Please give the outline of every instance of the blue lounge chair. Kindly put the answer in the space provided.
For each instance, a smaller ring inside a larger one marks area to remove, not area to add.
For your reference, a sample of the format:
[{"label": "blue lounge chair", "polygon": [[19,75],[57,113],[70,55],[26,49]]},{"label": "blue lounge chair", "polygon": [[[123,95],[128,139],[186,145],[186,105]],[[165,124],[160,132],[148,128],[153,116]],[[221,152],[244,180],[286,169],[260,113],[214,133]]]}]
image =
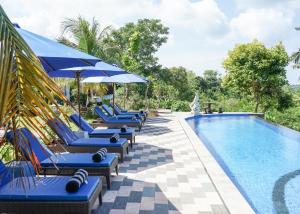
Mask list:
[{"label": "blue lounge chair", "polygon": [[120,128],[125,125],[129,127],[134,127],[138,129],[140,132],[142,125],[142,124],[141,120],[137,119],[136,120],[128,119],[115,119],[117,118],[107,116],[97,105],[94,109],[94,112],[103,120],[104,124],[110,128]]},{"label": "blue lounge chair", "polygon": [[120,114],[124,113],[127,114],[140,114],[143,118],[144,116],[144,120],[146,120],[147,116],[147,112],[143,111],[128,111],[123,109],[118,105],[115,103],[113,106],[113,103],[110,103],[110,105],[114,110],[117,115]]},{"label": "blue lounge chair", "polygon": [[54,120],[50,120],[49,119],[48,124],[52,129],[64,143],[68,150],[68,151],[73,152],[89,153],[93,153],[97,152],[100,148],[105,148],[110,152],[114,153],[118,153],[120,157],[120,160],[123,161],[124,159],[124,153],[129,153],[128,148],[129,144],[127,139],[123,138],[120,138],[117,142],[113,143],[110,142],[110,138],[80,138],[75,135],[70,129],[68,126],[67,126],[62,122],[56,119]]},{"label": "blue lounge chair", "polygon": [[76,113],[75,113],[71,115],[70,118],[81,130],[88,132],[89,136],[89,137],[96,138],[108,138],[112,136],[114,134],[119,134],[121,138],[125,138],[130,141],[132,148],[132,146],[135,141],[135,130],[132,128],[126,128],[126,132],[121,132],[121,130],[119,129],[95,129],[82,117],[81,116],[79,120],[79,115]]},{"label": "blue lounge chair", "polygon": [[[11,213],[24,214],[41,213],[45,214],[56,213],[79,213],[90,214],[93,206],[97,199],[99,199],[99,203],[102,204],[102,182],[100,177],[90,176],[88,178],[88,183],[81,186],[77,192],[73,193],[68,193],[64,188],[71,177],[64,176],[46,177],[38,178],[29,176],[27,177],[16,177],[0,160],[0,213]],[[21,184],[22,181],[19,179],[24,179],[23,182],[27,182],[27,185],[31,188],[26,188],[26,192]]]},{"label": "blue lounge chair", "polygon": [[130,119],[135,118],[141,120],[143,123],[143,117],[139,114],[129,114],[125,113],[119,114],[114,115],[114,114],[113,110],[109,108],[110,107],[105,104],[102,104],[101,106],[103,110],[107,113],[108,116],[118,119]]},{"label": "blue lounge chair", "polygon": [[[79,168],[83,168],[88,171],[90,175],[106,176],[107,186],[109,190],[110,187],[110,179],[111,173],[115,170],[118,175],[118,156],[113,153],[107,153],[105,159],[99,162],[93,162],[92,157],[93,154],[87,153],[67,153],[55,154],[50,151],[45,145],[40,143],[38,139],[26,128],[22,128],[17,130],[18,138],[18,145],[21,149],[23,154],[29,159],[29,156],[33,156],[37,159],[41,166],[44,174],[52,174],[68,175],[72,174]],[[8,131],[6,138],[13,144],[13,133]]]}]

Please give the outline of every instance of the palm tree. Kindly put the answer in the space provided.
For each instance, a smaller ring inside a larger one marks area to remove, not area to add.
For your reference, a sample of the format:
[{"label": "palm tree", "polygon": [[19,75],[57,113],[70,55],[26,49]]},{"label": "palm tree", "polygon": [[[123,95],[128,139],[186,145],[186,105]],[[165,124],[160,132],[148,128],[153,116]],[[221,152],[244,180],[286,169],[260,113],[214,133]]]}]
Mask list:
[{"label": "palm tree", "polygon": [[297,52],[293,53],[291,57],[290,56],[290,61],[294,62],[295,63],[293,67],[296,68],[300,68],[300,48]]},{"label": "palm tree", "polygon": [[[104,54],[103,40],[108,37],[111,32],[112,28],[111,26],[107,26],[101,29],[99,24],[94,18],[90,24],[86,19],[80,16],[76,19],[68,18],[62,22],[62,35],[59,39],[60,41],[68,45],[74,46],[75,41],[75,46],[82,51],[87,53],[101,58]],[[64,36],[69,33],[71,37],[74,41],[72,42]]]},{"label": "palm tree", "polygon": [[[101,59],[105,58],[106,49],[103,41],[109,36],[112,30],[112,26],[107,26],[101,29],[99,24],[94,18],[90,24],[84,17],[79,16],[77,19],[68,18],[62,22],[62,36],[57,40],[60,42],[72,47],[75,47],[82,51],[94,56],[100,57]],[[89,85],[85,85],[84,90],[86,92],[92,87],[97,94],[101,96],[107,91],[107,87],[103,84],[99,85],[99,83],[95,88],[95,85],[87,84]],[[65,37],[66,34],[69,34],[71,38],[75,41],[73,42]]]},{"label": "palm tree", "polygon": [[[6,142],[4,137],[7,130],[11,130],[15,132],[17,128],[27,127],[41,138],[44,143],[51,143],[54,139],[45,124],[50,119],[59,118],[49,104],[53,104],[58,112],[65,116],[67,116],[60,107],[54,97],[56,97],[66,102],[68,102],[59,88],[49,77],[41,65],[39,60],[16,30],[0,5],[0,66],[0,129],[5,132],[0,137],[0,149]],[[22,159],[22,152],[15,142],[15,154],[20,154],[19,159]],[[32,162],[38,171],[39,162],[35,158],[31,157]],[[0,159],[2,154],[0,150]]]}]

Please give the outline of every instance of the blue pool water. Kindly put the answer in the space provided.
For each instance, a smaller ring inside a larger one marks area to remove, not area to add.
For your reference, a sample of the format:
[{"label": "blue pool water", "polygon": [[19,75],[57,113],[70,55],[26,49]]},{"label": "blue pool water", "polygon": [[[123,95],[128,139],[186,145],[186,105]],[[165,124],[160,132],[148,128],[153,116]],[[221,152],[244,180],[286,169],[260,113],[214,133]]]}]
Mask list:
[{"label": "blue pool water", "polygon": [[232,116],[224,115],[222,116],[203,116],[192,118],[188,118],[187,121],[224,170],[241,192],[252,207],[258,213],[300,213],[300,133],[284,127],[275,125],[253,116]]}]

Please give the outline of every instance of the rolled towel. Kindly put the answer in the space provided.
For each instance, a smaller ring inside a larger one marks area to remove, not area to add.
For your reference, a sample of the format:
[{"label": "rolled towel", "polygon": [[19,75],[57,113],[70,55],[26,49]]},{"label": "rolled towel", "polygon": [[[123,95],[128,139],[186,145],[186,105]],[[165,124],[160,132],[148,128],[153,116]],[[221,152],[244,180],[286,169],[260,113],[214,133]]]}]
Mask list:
[{"label": "rolled towel", "polygon": [[85,178],[86,181],[88,177],[88,172],[86,170],[82,169],[78,169],[77,172],[78,174],[80,172],[84,174]]},{"label": "rolled towel", "polygon": [[83,169],[79,169],[79,171],[78,169],[74,175],[74,177],[80,177],[80,178],[82,181],[82,183],[87,183],[88,172],[87,171]]},{"label": "rolled towel", "polygon": [[132,120],[136,120],[138,119],[134,116],[133,118],[132,116]]},{"label": "rolled towel", "polygon": [[142,114],[144,114],[144,111],[142,110],[139,112]]},{"label": "rolled towel", "polygon": [[87,183],[88,174],[87,171],[83,170],[84,169],[80,169],[75,172],[75,173],[70,179],[67,183],[66,186],[66,191],[71,193],[76,192],[77,192],[83,183]]},{"label": "rolled towel", "polygon": [[80,179],[71,177],[71,178],[66,185],[66,191],[71,193],[73,192],[77,192],[79,189],[81,185],[81,183]]},{"label": "rolled towel", "polygon": [[93,161],[95,162],[99,162],[105,159],[107,151],[107,149],[105,148],[101,148],[100,150],[95,153],[92,157]]},{"label": "rolled towel", "polygon": [[139,114],[135,114],[135,117],[138,118],[139,118]]},{"label": "rolled towel", "polygon": [[127,132],[127,126],[122,126],[124,127],[121,127],[120,131],[123,133]]},{"label": "rolled towel", "polygon": [[113,143],[119,142],[118,141],[120,137],[119,134],[113,134],[111,138],[110,137],[110,142]]}]

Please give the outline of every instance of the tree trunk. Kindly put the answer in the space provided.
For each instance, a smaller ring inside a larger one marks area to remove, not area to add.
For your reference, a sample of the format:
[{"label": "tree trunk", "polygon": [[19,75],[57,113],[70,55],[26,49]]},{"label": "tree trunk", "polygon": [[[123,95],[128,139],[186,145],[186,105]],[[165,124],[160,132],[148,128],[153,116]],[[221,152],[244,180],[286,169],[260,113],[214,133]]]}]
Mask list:
[{"label": "tree trunk", "polygon": [[255,113],[257,113],[259,105],[259,103],[257,101],[255,108]]}]

